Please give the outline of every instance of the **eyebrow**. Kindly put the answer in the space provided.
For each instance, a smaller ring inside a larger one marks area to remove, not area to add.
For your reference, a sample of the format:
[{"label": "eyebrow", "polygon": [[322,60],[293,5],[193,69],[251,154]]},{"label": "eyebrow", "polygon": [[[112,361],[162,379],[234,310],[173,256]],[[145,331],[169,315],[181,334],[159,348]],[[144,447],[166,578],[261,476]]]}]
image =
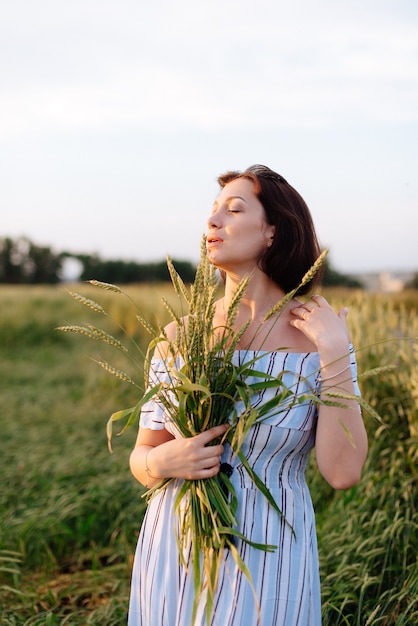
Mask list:
[{"label": "eyebrow", "polygon": [[[226,198],[224,202],[228,205],[234,200],[237,199],[241,200],[246,203],[247,203],[247,199],[246,201],[243,197],[236,195],[233,196],[230,196]],[[214,208],[220,205],[219,204],[217,200],[213,203],[213,208]]]}]

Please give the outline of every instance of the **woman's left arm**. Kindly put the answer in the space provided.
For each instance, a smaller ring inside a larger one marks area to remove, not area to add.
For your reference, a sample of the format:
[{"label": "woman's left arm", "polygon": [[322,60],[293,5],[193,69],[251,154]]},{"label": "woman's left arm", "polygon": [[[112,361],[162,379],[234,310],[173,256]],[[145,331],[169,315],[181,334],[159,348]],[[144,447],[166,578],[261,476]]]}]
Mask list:
[{"label": "woman's left arm", "polygon": [[351,369],[349,337],[346,322],[347,309],[344,309],[337,314],[322,296],[313,296],[310,301],[292,310],[295,319],[290,323],[303,332],[309,339],[315,343],[320,357],[321,399],[342,403],[342,407],[319,405],[316,437],[316,453],[319,470],[330,485],[336,489],[347,489],[358,482],[366,458],[368,446],[366,432],[357,399],[338,399],[328,394],[337,393],[354,395],[355,391]]}]

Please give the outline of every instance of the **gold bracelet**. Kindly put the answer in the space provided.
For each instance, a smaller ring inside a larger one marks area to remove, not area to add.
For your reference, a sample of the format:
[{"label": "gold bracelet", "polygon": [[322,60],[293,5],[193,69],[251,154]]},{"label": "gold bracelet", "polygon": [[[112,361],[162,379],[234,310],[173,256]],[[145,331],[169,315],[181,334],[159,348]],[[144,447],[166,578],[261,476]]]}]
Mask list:
[{"label": "gold bracelet", "polygon": [[318,380],[321,383],[332,379],[335,378],[341,374],[345,372],[351,368],[351,364],[348,365],[339,371],[332,375],[325,377],[319,377]]}]

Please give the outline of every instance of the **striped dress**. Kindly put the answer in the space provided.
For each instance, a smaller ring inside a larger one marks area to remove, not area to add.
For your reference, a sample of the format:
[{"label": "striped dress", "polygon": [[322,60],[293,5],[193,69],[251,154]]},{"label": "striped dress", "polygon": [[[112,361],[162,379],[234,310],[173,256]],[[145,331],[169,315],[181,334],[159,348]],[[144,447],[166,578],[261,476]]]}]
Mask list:
[{"label": "striped dress", "polygon": [[[206,624],[203,602],[196,621],[192,625],[193,581],[179,561],[175,535],[175,515],[172,507],[181,481],[173,482],[149,504],[140,533],[133,568],[128,626],[257,626],[321,626],[321,616],[319,570],[314,512],[305,477],[305,470],[310,450],[314,447],[317,412],[314,404],[306,402],[276,412],[252,428],[244,443],[243,450],[250,464],[270,490],[288,523],[283,520],[254,485],[237,458],[232,457],[230,446],[225,446],[223,461],[234,467],[230,479],[234,485],[238,499],[237,519],[240,531],[251,541],[279,546],[275,552],[266,552],[237,541],[241,556],[249,569],[260,607],[258,614],[252,589],[228,552],[220,574],[213,618],[210,625]],[[278,351],[263,353],[257,362],[257,369],[277,376],[283,373],[283,383],[298,395],[314,390],[318,391],[319,354],[315,353],[291,353]],[[143,409],[140,427],[155,429],[170,428],[162,406],[151,400]],[[160,380],[167,376],[162,360],[154,360],[152,364],[153,376]],[[253,405],[265,402],[276,392],[273,388],[253,397]],[[245,351],[235,353],[236,363],[254,358],[254,351]],[[356,385],[355,355],[351,351],[353,379]]]}]

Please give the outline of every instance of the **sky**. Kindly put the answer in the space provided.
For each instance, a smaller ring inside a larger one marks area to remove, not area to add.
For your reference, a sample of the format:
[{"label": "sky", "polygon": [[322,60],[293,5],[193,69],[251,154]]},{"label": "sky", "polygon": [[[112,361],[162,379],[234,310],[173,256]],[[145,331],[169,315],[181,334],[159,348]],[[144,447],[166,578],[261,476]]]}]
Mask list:
[{"label": "sky", "polygon": [[332,267],[344,272],[418,271],[418,4],[417,0],[206,0],[0,0],[0,237],[27,237],[58,252],[98,254],[103,258],[151,261],[166,258],[196,261],[207,218],[218,192],[217,175],[261,162],[282,174],[303,196],[311,210],[322,247],[329,248]]}]

